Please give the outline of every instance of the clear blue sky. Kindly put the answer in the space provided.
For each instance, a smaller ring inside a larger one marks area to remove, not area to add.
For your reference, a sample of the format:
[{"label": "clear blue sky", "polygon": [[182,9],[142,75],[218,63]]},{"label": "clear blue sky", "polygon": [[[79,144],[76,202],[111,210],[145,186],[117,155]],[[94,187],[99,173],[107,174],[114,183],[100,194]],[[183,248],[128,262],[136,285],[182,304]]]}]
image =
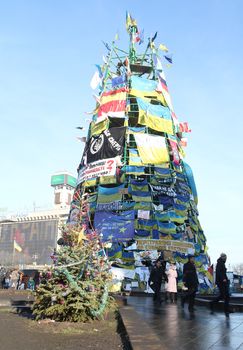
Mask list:
[{"label": "clear blue sky", "polygon": [[52,206],[53,192],[50,186],[50,175],[59,170],[65,169],[75,174],[82,154],[82,145],[76,140],[76,136],[86,136],[74,129],[77,125],[85,125],[85,111],[93,110],[94,102],[89,82],[94,72],[94,64],[102,62],[102,55],[107,52],[100,40],[110,42],[118,29],[121,37],[121,45],[126,48],[125,14],[127,9],[137,20],[139,27],[144,28],[146,38],[158,30],[157,43],[165,43],[173,53],[174,65],[166,71],[167,80],[176,112],[181,121],[189,121],[192,131],[190,135],[186,161],[192,166],[199,196],[199,217],[208,240],[209,252],[214,263],[222,250],[228,254],[230,264],[243,262],[243,228],[240,220],[243,206],[243,187],[241,182],[243,171],[242,131],[243,127],[243,28],[242,24],[243,4],[241,0],[217,0],[125,1],[104,0],[82,1],[47,0],[39,1],[10,1],[0,1],[0,144],[1,165],[0,180],[0,207],[12,211],[22,212],[33,209],[33,203],[43,208]]}]

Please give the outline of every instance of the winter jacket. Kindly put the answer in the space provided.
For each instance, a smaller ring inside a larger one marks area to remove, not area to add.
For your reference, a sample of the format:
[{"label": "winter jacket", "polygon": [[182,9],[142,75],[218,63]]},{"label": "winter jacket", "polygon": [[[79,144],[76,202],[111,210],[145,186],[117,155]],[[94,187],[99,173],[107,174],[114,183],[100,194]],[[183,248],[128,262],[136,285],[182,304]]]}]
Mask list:
[{"label": "winter jacket", "polygon": [[195,264],[189,261],[188,262],[184,264],[183,271],[183,281],[186,287],[189,288],[197,288],[199,283],[196,270]]},{"label": "winter jacket", "polygon": [[163,278],[166,282],[168,279],[166,273],[165,275],[165,270],[163,266],[160,267],[154,266],[150,274],[149,281],[148,281],[150,286],[151,282],[154,284],[159,284],[161,285]]},{"label": "winter jacket", "polygon": [[[219,286],[226,282],[226,283],[228,282],[227,271],[226,267],[225,266],[225,261],[221,258],[220,257],[217,261],[216,270],[216,282],[217,286]],[[224,283],[223,280],[226,280]]]},{"label": "winter jacket", "polygon": [[175,266],[171,266],[170,265],[169,270],[166,271],[166,273],[168,277],[168,282],[165,287],[166,291],[169,292],[177,293],[177,279],[176,281],[177,275],[177,271]]}]

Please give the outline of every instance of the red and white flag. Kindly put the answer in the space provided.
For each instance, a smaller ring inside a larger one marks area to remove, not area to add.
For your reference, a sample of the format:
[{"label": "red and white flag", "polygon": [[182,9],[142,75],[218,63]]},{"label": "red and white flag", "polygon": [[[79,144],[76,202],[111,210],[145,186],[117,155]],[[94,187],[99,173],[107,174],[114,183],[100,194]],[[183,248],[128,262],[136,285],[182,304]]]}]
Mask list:
[{"label": "red and white flag", "polygon": [[180,122],[179,125],[179,131],[183,133],[184,132],[191,132],[191,129],[189,127],[188,122]]}]

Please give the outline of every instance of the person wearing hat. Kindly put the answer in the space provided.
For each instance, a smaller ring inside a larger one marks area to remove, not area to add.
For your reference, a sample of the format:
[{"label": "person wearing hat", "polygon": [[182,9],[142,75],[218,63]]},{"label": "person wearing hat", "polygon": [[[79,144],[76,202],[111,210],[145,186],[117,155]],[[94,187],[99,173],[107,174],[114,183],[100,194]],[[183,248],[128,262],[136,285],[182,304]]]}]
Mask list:
[{"label": "person wearing hat", "polygon": [[229,317],[229,302],[230,298],[229,287],[229,281],[227,275],[227,270],[225,266],[225,263],[227,259],[227,255],[225,253],[221,253],[221,254],[217,261],[216,270],[216,284],[219,290],[219,295],[212,301],[211,305],[211,309],[213,312],[215,304],[221,300],[224,300],[224,310],[226,317]]},{"label": "person wearing hat", "polygon": [[184,264],[183,269],[183,279],[184,285],[187,289],[187,291],[181,298],[181,306],[184,307],[184,303],[188,298],[188,309],[190,313],[194,313],[194,305],[196,293],[199,283],[195,265],[194,260],[194,255],[188,255],[188,262]]}]

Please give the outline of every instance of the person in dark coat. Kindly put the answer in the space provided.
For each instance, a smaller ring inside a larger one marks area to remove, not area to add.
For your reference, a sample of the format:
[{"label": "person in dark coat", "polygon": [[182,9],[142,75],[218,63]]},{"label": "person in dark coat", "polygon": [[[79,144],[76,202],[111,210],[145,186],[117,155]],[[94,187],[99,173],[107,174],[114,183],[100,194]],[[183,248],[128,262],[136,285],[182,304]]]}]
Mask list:
[{"label": "person in dark coat", "polygon": [[39,286],[40,282],[40,272],[38,271],[36,271],[33,278],[34,282],[34,287],[35,289]]},{"label": "person in dark coat", "polygon": [[162,281],[164,279],[167,283],[168,279],[167,276],[165,272],[165,264],[159,259],[155,262],[155,266],[152,268],[148,282],[150,287],[154,292],[154,296],[153,299],[156,303],[161,304],[161,293],[160,293]]},{"label": "person in dark coat", "polygon": [[224,310],[226,317],[229,317],[229,302],[230,298],[229,287],[229,281],[227,275],[227,270],[225,266],[225,263],[227,259],[227,255],[224,253],[222,253],[217,261],[216,270],[216,284],[219,290],[219,295],[212,301],[211,305],[211,309],[213,312],[215,304],[221,300],[224,300]]},{"label": "person in dark coat", "polygon": [[190,313],[194,312],[194,306],[195,298],[199,283],[195,265],[194,260],[194,256],[189,254],[188,258],[188,262],[184,264],[183,269],[183,280],[184,286],[188,289],[184,293],[181,298],[181,304],[183,308],[186,300],[188,300],[188,309]]}]

